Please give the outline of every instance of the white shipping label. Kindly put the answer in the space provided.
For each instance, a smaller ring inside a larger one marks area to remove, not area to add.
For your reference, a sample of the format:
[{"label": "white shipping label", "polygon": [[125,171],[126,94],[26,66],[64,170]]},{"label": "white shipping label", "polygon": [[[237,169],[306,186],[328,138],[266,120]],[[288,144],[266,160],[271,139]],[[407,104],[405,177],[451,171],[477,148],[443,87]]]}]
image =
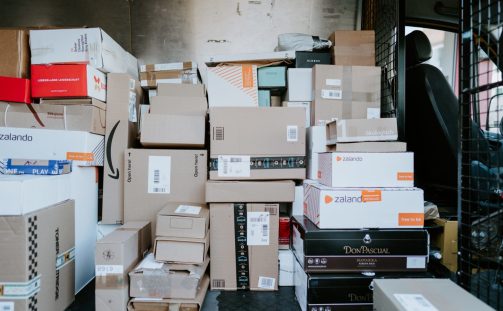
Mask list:
[{"label": "white shipping label", "polygon": [[135,90],[135,85],[136,81],[134,79],[130,79],[129,82],[129,89],[133,91]]},{"label": "white shipping label", "polygon": [[124,272],[124,267],[121,265],[97,265],[96,264],[95,269],[96,276],[105,276],[109,274],[123,274]]},{"label": "white shipping label", "polygon": [[137,122],[137,118],[136,99],[136,93],[134,92],[130,92],[129,95],[129,121],[132,122]]},{"label": "white shipping label", "polygon": [[342,90],[321,90],[321,97],[324,99],[342,99]]},{"label": "white shipping label", "polygon": [[380,108],[367,108],[367,119],[376,119],[380,118]]},{"label": "white shipping label", "polygon": [[341,86],[341,80],[339,79],[326,79],[325,85],[326,84],[328,86]]},{"label": "white shipping label", "polygon": [[36,293],[40,291],[41,281],[41,275],[39,275],[30,281],[26,282],[1,283],[0,282],[0,287],[2,290],[0,293],[0,298],[5,299],[11,299],[20,300],[28,298]]},{"label": "white shipping label", "polygon": [[171,156],[149,156],[148,167],[148,193],[165,194],[170,194],[171,160]]},{"label": "white shipping label", "polygon": [[394,294],[394,296],[403,307],[408,311],[438,311],[438,309],[431,304],[423,295],[419,294]]},{"label": "white shipping label", "polygon": [[298,126],[292,125],[288,125],[287,128],[287,141],[290,142],[297,142],[298,140]]},{"label": "white shipping label", "polygon": [[424,269],[426,266],[426,259],[425,257],[417,256],[409,256],[407,257],[406,268],[409,269]]},{"label": "white shipping label", "polygon": [[201,209],[202,208],[198,206],[180,205],[179,205],[175,211],[175,213],[186,214],[192,214],[197,215],[200,213]]},{"label": "white shipping label", "polygon": [[8,302],[0,302],[0,311],[14,311],[14,302],[6,301]]},{"label": "white shipping label", "polygon": [[218,177],[250,177],[251,172],[250,171],[250,156],[238,156],[222,155],[218,157]]},{"label": "white shipping label", "polygon": [[275,278],[271,278],[267,277],[259,276],[258,284],[258,288],[268,289],[272,289],[271,290],[275,288],[275,284],[276,280]]},{"label": "white shipping label", "polygon": [[269,212],[247,212],[247,243],[249,246],[254,245],[269,245],[270,227],[269,216]]}]

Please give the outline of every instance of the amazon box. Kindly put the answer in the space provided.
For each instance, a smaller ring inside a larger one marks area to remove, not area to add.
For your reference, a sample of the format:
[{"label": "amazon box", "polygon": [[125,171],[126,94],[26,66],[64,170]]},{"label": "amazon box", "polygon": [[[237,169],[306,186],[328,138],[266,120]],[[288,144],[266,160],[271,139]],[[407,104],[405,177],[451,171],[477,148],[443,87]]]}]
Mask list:
[{"label": "amazon box", "polygon": [[147,113],[142,120],[142,125],[140,142],[145,147],[154,147],[171,148],[175,147],[186,148],[204,148],[206,133],[206,117],[204,114],[196,115],[185,115],[159,114]]},{"label": "amazon box", "polygon": [[209,211],[207,207],[201,204],[199,205],[186,205],[182,204],[178,205],[169,204],[160,210],[157,216],[157,227],[156,236],[169,237],[192,238],[201,239],[205,238],[209,229]]},{"label": "amazon box", "polygon": [[29,65],[30,61],[29,46],[29,34],[28,30],[16,29],[0,29],[0,42],[2,42],[0,49],[0,76],[26,79],[29,78]]},{"label": "amazon box", "polygon": [[201,96],[183,97],[185,96],[153,96],[150,100],[150,113],[155,114],[161,114],[168,115],[166,114],[183,115],[204,115],[207,113],[208,105],[205,97]]},{"label": "amazon box", "polygon": [[158,236],[155,241],[154,252],[155,260],[158,261],[179,263],[202,264],[205,260],[207,256],[209,245],[209,234],[207,234],[205,238],[190,238],[170,237]]},{"label": "amazon box", "polygon": [[108,74],[108,89],[105,142],[105,164],[103,178],[103,200],[102,223],[107,224],[121,224],[124,220],[124,188],[125,172],[123,171],[124,165],[124,151],[129,148],[135,147],[135,143],[138,132],[138,112],[142,91],[138,81],[126,74]]},{"label": "amazon box", "polygon": [[329,39],[333,44],[331,48],[332,64],[347,66],[375,66],[376,61],[375,56],[375,33],[373,30],[361,31],[339,30],[331,34]]}]

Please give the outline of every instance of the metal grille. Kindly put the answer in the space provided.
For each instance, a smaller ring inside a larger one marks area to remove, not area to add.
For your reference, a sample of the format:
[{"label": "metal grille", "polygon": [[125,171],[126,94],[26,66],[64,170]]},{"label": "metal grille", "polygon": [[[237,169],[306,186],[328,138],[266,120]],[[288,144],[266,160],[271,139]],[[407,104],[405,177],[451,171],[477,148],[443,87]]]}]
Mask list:
[{"label": "metal grille", "polygon": [[503,145],[501,121],[503,114],[503,82],[501,77],[503,45],[501,34],[503,29],[502,2],[497,0],[475,1],[462,0],[461,9],[461,30],[462,34],[460,64],[460,114],[461,139],[459,172],[461,177],[459,191],[460,198],[459,203],[460,236],[459,283],[478,297],[498,310],[503,310],[503,241],[502,237],[503,215],[503,169]]}]

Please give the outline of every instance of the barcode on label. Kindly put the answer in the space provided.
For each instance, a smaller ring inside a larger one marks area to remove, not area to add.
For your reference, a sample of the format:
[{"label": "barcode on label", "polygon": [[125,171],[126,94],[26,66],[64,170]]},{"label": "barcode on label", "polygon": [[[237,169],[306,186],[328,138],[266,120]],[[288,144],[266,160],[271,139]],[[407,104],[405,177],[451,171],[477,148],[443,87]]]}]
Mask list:
[{"label": "barcode on label", "polygon": [[231,156],[230,161],[231,163],[235,163],[242,162],[242,158],[232,157]]},{"label": "barcode on label", "polygon": [[228,174],[228,169],[229,163],[228,159],[223,159],[223,174]]},{"label": "barcode on label", "polygon": [[268,237],[269,235],[269,226],[266,224],[264,224],[262,228],[262,236],[264,237]]},{"label": "barcode on label", "polygon": [[277,213],[277,209],[278,211],[277,207],[265,207],[265,211],[268,212],[269,212],[270,215],[276,215]]},{"label": "barcode on label", "polygon": [[321,95],[322,98],[325,99],[342,99],[342,91],[340,90],[322,90]]},{"label": "barcode on label", "polygon": [[218,157],[218,177],[250,177],[250,156],[238,156],[222,155]]},{"label": "barcode on label", "polygon": [[154,178],[153,182],[156,184],[158,184],[160,181],[160,170],[154,170]]},{"label": "barcode on label", "polygon": [[212,288],[225,288],[225,280],[221,279],[214,279],[212,282]]},{"label": "barcode on label", "polygon": [[287,126],[287,141],[290,142],[297,142],[298,140],[298,126],[294,126],[291,125]]},{"label": "barcode on label", "polygon": [[215,127],[214,130],[214,140],[224,140],[224,127]]},{"label": "barcode on label", "polygon": [[264,277],[260,276],[259,278],[258,285],[259,288],[270,289],[274,289],[275,285],[275,278]]},{"label": "barcode on label", "polygon": [[163,193],[167,192],[166,189],[167,188],[159,188],[155,187],[151,189],[154,191],[152,192],[157,193]]}]

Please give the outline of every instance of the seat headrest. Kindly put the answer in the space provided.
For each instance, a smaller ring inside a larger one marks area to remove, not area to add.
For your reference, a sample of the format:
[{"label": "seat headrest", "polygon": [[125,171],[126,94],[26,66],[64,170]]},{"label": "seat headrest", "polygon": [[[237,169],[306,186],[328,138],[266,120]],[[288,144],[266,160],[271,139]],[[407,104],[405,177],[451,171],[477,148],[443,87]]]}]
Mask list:
[{"label": "seat headrest", "polygon": [[408,67],[416,65],[428,60],[432,57],[432,50],[430,42],[426,35],[422,31],[415,30],[409,34],[405,37],[406,45],[406,66]]}]

